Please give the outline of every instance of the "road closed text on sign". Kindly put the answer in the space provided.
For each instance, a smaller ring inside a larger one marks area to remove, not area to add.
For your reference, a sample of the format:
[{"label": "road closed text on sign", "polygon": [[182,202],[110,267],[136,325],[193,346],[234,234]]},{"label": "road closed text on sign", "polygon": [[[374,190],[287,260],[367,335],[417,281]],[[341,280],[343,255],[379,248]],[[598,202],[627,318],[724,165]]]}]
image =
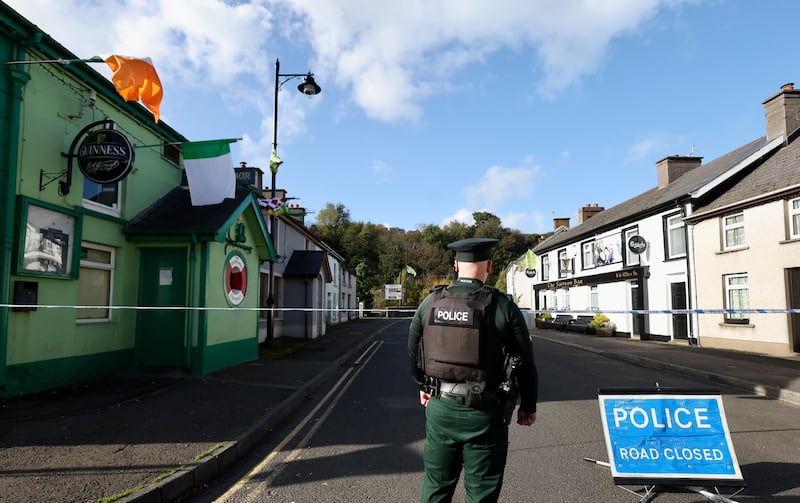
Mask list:
[{"label": "road closed text on sign", "polygon": [[661,391],[650,393],[638,391],[628,393],[619,391],[600,391],[599,400],[610,466],[615,481],[645,483],[680,483],[684,480],[718,482],[742,482],[742,477],[730,437],[720,393],[682,393]]}]

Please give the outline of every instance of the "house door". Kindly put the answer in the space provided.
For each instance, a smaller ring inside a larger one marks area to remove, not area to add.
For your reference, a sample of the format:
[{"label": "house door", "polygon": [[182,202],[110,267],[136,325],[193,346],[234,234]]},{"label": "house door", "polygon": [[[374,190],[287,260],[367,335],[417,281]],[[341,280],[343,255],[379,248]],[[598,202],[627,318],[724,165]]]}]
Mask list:
[{"label": "house door", "polygon": [[[788,303],[789,309],[800,309],[800,268],[787,269]],[[789,317],[790,345],[793,352],[800,352],[800,314],[792,313]]]},{"label": "house door", "polygon": [[[670,283],[671,310],[682,310],[687,308],[687,304],[686,283],[684,282]],[[676,314],[672,313],[672,318],[673,338],[678,339],[688,339],[688,314]]]},{"label": "house door", "polygon": [[[157,367],[180,367],[187,366],[186,325],[187,312],[183,309],[169,310],[148,309],[139,311],[137,323],[142,366]],[[157,249],[142,249],[142,263],[140,285],[140,306],[156,307],[185,306],[187,295],[187,251],[182,248]]]},{"label": "house door", "polygon": [[[634,280],[630,282],[631,308],[634,310],[644,310],[644,296],[638,280]],[[632,314],[632,324],[631,335],[637,335],[642,336],[644,324],[644,315],[640,314]]]}]

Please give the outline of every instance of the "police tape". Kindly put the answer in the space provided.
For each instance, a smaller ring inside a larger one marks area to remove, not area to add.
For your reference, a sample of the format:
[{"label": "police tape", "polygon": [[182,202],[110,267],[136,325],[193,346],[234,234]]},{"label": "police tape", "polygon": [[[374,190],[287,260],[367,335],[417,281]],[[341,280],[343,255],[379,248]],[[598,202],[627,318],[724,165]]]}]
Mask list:
[{"label": "police tape", "polygon": [[[220,307],[176,306],[145,306],[77,305],[21,304],[0,304],[0,308],[7,308],[28,311],[38,309],[97,309],[120,310],[146,310],[171,311],[178,310],[201,311],[248,311],[271,312],[286,312],[297,311],[301,312],[352,313],[415,313],[417,308],[320,308],[298,307],[236,307],[232,306]],[[523,313],[558,315],[562,314],[567,315],[624,314],[640,315],[655,314],[676,314],[680,315],[701,314],[725,314],[729,315],[748,314],[800,314],[800,308],[778,308],[774,309],[642,309],[620,310],[540,310],[522,309]]]},{"label": "police tape", "polygon": [[311,312],[329,312],[338,313],[368,311],[373,311],[369,309],[360,310],[356,308],[348,309],[326,308],[315,308],[293,307],[284,308],[256,307],[209,307],[187,306],[134,306],[92,305],[54,305],[32,304],[0,304],[0,308],[8,308],[29,311],[39,309],[91,309],[124,310],[165,311],[178,311],[182,310],[191,311],[253,311],[276,312],[294,311]]},{"label": "police tape", "polygon": [[608,310],[580,310],[576,311],[570,310],[523,310],[523,312],[531,312],[537,314],[549,314],[551,315],[564,314],[595,315],[600,313],[605,314],[632,314],[636,315],[649,314],[726,314],[730,315],[741,314],[800,314],[800,309],[794,308],[781,308],[779,309],[654,309]]}]

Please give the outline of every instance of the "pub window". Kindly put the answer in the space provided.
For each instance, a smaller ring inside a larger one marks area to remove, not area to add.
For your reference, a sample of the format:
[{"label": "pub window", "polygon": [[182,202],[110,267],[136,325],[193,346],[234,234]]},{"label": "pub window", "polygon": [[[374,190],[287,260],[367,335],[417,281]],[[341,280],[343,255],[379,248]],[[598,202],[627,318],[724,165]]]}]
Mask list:
[{"label": "pub window", "polygon": [[81,248],[80,272],[78,284],[77,306],[92,306],[84,308],[78,308],[76,318],[83,321],[111,321],[111,308],[113,285],[113,274],[115,263],[115,249],[98,244],[84,243]]},{"label": "pub window", "polygon": [[590,301],[591,309],[594,310],[599,310],[598,288],[595,284],[595,286],[591,286],[590,291]]},{"label": "pub window", "polygon": [[82,218],[76,212],[57,206],[23,197],[18,197],[21,222],[18,239],[22,245],[16,255],[16,273],[22,275],[47,276],[61,278],[76,278],[78,274],[78,259],[77,248],[80,244]]},{"label": "pub window", "polygon": [[792,199],[791,198],[788,202],[790,229],[790,239],[800,239],[800,197]]},{"label": "pub window", "polygon": [[119,216],[120,198],[120,186],[121,182],[107,183],[102,184],[92,181],[84,177],[83,188],[83,207],[111,215]]},{"label": "pub window", "polygon": [[678,258],[685,257],[686,253],[686,248],[685,225],[683,218],[680,214],[665,217],[666,237],[667,244],[666,248],[668,260]]},{"label": "pub window", "polygon": [[582,244],[582,265],[583,269],[595,268],[594,253],[594,241],[590,241]]},{"label": "pub window", "polygon": [[723,235],[723,249],[727,250],[744,247],[745,242],[744,216],[742,211],[737,213],[722,217]]},{"label": "pub window", "polygon": [[640,257],[641,251],[637,252],[630,246],[631,239],[635,236],[639,236],[638,228],[634,228],[626,229],[623,234],[623,246],[625,250],[624,254],[626,266],[640,265]]},{"label": "pub window", "polygon": [[541,262],[542,274],[541,276],[543,281],[548,281],[549,279],[550,266],[549,265],[549,255],[543,255],[541,258]]},{"label": "pub window", "polygon": [[568,261],[567,254],[566,250],[560,250],[558,253],[558,277],[563,278],[567,276],[568,268]]},{"label": "pub window", "polygon": [[[748,275],[742,273],[738,274],[724,275],[725,293],[725,309],[730,310],[745,310],[749,309],[749,296]],[[749,315],[745,313],[734,313],[725,313],[725,323],[749,323]]]}]

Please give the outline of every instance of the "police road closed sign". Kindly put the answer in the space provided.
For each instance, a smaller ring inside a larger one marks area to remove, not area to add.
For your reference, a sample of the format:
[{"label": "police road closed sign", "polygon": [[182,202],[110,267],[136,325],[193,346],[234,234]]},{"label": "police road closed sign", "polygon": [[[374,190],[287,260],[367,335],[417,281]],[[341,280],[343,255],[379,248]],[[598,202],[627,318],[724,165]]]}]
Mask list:
[{"label": "police road closed sign", "polygon": [[616,483],[657,483],[662,484],[711,483],[718,485],[742,485],[743,480],[730,437],[720,392],[662,390],[655,392],[643,392],[639,390],[600,390],[599,400],[610,466]]}]

